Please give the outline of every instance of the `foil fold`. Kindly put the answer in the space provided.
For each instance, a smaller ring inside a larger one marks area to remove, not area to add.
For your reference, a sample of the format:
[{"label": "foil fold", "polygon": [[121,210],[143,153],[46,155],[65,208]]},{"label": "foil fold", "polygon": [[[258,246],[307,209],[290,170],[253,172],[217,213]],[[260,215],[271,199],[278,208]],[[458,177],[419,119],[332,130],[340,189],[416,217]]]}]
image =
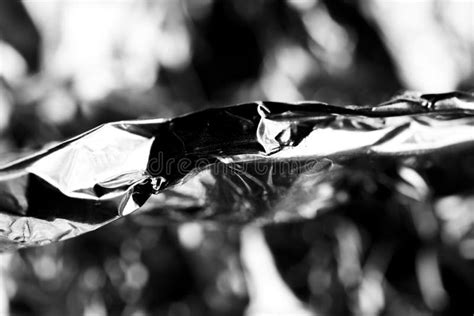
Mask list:
[{"label": "foil fold", "polygon": [[199,220],[240,225],[254,223],[263,225],[312,218],[358,199],[377,199],[395,194],[412,203],[434,203],[445,196],[470,191],[474,175],[464,174],[466,184],[456,186],[450,170],[444,184],[440,186],[439,175],[464,163],[474,151],[474,94],[453,92],[442,94],[405,94],[377,106],[336,106],[318,102],[285,103],[273,102],[255,102],[228,107],[209,109],[175,118],[116,122],[106,124],[26,158],[14,162],[0,169],[0,249],[5,250],[44,244],[73,237],[97,228],[137,210],[150,216],[159,217],[164,223]]}]

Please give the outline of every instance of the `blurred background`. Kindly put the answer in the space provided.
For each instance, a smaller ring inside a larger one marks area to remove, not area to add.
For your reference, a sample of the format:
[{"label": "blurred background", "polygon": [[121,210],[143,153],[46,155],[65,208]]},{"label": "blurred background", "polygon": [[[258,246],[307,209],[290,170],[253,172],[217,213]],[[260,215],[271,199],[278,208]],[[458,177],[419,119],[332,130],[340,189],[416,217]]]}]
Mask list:
[{"label": "blurred background", "polygon": [[[258,100],[290,101],[315,100],[336,104],[376,104],[406,90],[434,93],[456,90],[474,91],[474,2],[458,0],[387,1],[383,0],[255,0],[251,1],[209,0],[1,0],[0,8],[0,162],[6,162],[51,143],[60,141],[106,122],[127,119],[174,116],[201,109]],[[138,214],[120,220],[98,231],[58,244],[0,255],[0,315],[325,315],[460,315],[473,313],[474,273],[468,254],[448,249],[448,272],[439,273],[439,258],[429,250],[408,250],[396,257],[397,237],[374,247],[366,237],[366,233],[351,220],[335,216],[316,221],[270,226],[263,229],[222,226],[208,223],[189,223],[164,226],[147,214]],[[456,218],[447,216],[448,234],[461,239],[462,209]],[[441,211],[455,207],[456,201],[449,200],[440,206]],[[392,256],[398,260],[394,267],[390,264]]]}]

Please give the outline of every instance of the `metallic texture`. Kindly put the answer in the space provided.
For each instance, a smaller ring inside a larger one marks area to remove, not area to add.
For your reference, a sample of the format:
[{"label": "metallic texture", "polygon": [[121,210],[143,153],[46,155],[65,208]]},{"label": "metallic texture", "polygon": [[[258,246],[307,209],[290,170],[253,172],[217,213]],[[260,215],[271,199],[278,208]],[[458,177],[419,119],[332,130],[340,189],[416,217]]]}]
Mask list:
[{"label": "metallic texture", "polygon": [[[454,172],[446,172],[446,165],[455,168],[474,155],[474,94],[455,92],[443,94],[423,95],[407,94],[376,106],[335,106],[317,102],[305,102],[294,104],[271,102],[258,102],[206,110],[171,119],[138,120],[108,123],[29,157],[14,162],[0,169],[0,250],[6,250],[58,241],[90,231],[139,209],[162,218],[163,222],[201,220],[241,224],[250,223],[265,224],[310,218],[354,200],[402,197],[410,203],[425,203],[440,197],[468,191],[472,188],[450,177]],[[466,178],[461,182],[474,185],[474,174],[461,172],[457,176]],[[448,174],[441,187],[438,178]]]}]

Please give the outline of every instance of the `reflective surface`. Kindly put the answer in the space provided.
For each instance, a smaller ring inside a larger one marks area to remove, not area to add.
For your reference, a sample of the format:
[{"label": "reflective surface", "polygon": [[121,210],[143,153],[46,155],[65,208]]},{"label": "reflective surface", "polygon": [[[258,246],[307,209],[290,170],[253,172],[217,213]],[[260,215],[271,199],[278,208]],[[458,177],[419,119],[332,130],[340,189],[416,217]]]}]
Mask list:
[{"label": "reflective surface", "polygon": [[[456,179],[447,178],[442,187],[436,185],[449,163],[450,168],[472,156],[474,136],[474,96],[463,92],[433,95],[404,95],[376,106],[335,106],[314,102],[295,104],[268,102],[258,102],[206,110],[167,120],[127,121],[106,124],[35,155],[13,163],[0,169],[0,223],[1,245],[2,250],[43,244],[68,238],[93,230],[141,207],[142,212],[150,211],[165,222],[175,221],[206,220],[243,224],[251,222],[265,224],[313,218],[319,214],[358,200],[375,200],[399,196],[409,204],[431,205],[431,199],[467,191],[473,188],[456,185]],[[470,183],[471,174],[464,172],[458,176],[466,178],[462,183]],[[424,216],[421,208],[419,216]]]}]

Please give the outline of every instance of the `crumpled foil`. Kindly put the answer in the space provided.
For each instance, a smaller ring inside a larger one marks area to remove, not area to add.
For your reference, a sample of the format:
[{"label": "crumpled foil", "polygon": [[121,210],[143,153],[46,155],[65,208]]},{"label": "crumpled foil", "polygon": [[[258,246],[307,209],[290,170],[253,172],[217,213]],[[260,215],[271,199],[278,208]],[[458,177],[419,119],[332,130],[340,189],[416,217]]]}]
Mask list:
[{"label": "crumpled foil", "polygon": [[269,102],[256,102],[227,107],[210,109],[170,119],[137,120],[108,123],[31,156],[12,163],[0,169],[0,249],[5,250],[44,244],[73,237],[98,228],[138,209],[142,212],[151,212],[165,223],[195,220],[237,224],[255,223],[261,225],[312,218],[358,200],[380,200],[393,198],[394,192],[410,205],[419,205],[414,216],[428,224],[417,226],[422,236],[430,234],[429,216],[424,217],[426,205],[432,206],[442,197],[454,194],[468,194],[474,187],[474,173],[471,160],[474,156],[474,95],[460,92],[424,95],[406,94],[376,106],[336,106],[318,102],[287,103]]}]

